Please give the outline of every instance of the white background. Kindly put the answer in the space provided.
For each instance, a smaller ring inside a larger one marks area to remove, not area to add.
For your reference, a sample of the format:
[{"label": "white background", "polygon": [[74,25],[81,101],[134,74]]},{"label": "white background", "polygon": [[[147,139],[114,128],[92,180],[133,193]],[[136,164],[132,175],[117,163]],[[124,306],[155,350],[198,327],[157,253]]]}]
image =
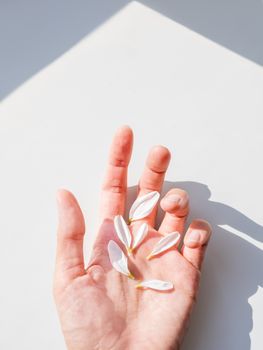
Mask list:
[{"label": "white background", "polygon": [[[51,292],[56,237],[56,219],[55,193],[57,188],[64,187],[73,191],[79,199],[87,220],[87,256],[95,235],[99,191],[112,135],[119,125],[129,124],[135,131],[135,147],[129,175],[129,186],[136,186],[148,149],[155,144],[164,144],[170,148],[173,157],[164,189],[179,186],[189,191],[193,210],[190,217],[203,217],[211,222],[214,232],[205,263],[199,297],[182,350],[257,350],[262,349],[263,265],[262,251],[263,223],[262,207],[263,87],[263,71],[261,65],[261,51],[254,51],[249,46],[231,47],[231,42],[214,41],[212,36],[197,33],[141,3],[133,2],[122,8],[120,0],[110,13],[106,14],[106,5],[101,10],[102,16],[78,44],[57,42],[62,51],[49,56],[41,53],[41,37],[37,38],[41,57],[46,56],[44,61],[35,60],[38,50],[31,54],[32,62],[39,62],[30,71],[26,69],[27,44],[15,58],[24,70],[10,73],[10,82],[3,63],[2,98],[0,121],[0,233],[1,237],[0,254],[1,277],[0,300],[0,348],[6,350],[65,349],[56,315]],[[90,13],[90,18],[99,17],[97,13]],[[25,8],[20,16],[26,16]],[[2,7],[8,12],[7,4]]]}]

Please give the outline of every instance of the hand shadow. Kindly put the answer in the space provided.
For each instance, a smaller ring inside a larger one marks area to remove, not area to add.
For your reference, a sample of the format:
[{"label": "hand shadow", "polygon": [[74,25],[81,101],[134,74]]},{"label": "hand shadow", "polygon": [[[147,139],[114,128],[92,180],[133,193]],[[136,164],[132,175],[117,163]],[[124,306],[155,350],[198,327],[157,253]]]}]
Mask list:
[{"label": "hand shadow", "polygon": [[[221,227],[220,225],[228,225],[260,242],[263,242],[263,227],[253,221],[237,210],[225,204],[209,200],[211,193],[208,187],[201,183],[188,181],[184,182],[171,182],[165,181],[163,188],[163,195],[170,189],[177,187],[186,190],[190,196],[190,214],[188,220],[188,224],[195,218],[202,218],[208,220],[213,228],[213,234],[207,252],[202,274],[201,285],[197,304],[192,316],[190,328],[183,345],[182,350],[236,350],[249,350],[251,345],[249,334],[253,328],[252,309],[248,302],[249,298],[256,293],[258,286],[262,286],[263,275],[261,268],[263,264],[263,257],[261,249],[242,238]],[[130,187],[128,192],[127,207],[134,201],[136,193],[136,187]],[[157,218],[157,228],[163,216],[163,212],[159,210]]]}]

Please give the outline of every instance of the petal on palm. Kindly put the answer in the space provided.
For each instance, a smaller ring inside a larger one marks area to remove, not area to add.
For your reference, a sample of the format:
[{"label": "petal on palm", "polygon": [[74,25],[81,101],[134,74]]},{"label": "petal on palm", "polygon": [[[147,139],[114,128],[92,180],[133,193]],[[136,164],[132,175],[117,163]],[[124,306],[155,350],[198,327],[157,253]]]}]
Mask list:
[{"label": "petal on palm", "polygon": [[115,270],[131,278],[134,278],[128,268],[128,262],[127,258],[120,247],[119,246],[115,241],[111,240],[110,240],[108,244],[108,252],[110,261]]},{"label": "petal on palm", "polygon": [[180,238],[180,233],[178,232],[173,232],[168,234],[159,240],[154,247],[152,251],[148,256],[147,259],[150,259],[151,257],[161,253],[176,245]]},{"label": "petal on palm", "polygon": [[148,231],[148,225],[145,223],[143,223],[139,228],[135,235],[133,243],[132,249],[134,249],[139,246],[140,243],[144,240],[147,235]]},{"label": "petal on palm", "polygon": [[120,240],[125,246],[128,251],[131,246],[132,237],[128,226],[125,221],[121,215],[118,215],[114,217],[114,225],[117,235]]},{"label": "petal on palm", "polygon": [[133,204],[130,210],[129,215],[129,219],[130,221],[137,220],[147,217],[152,211],[156,205],[158,201],[160,196],[159,192],[155,191],[153,191],[137,198]]},{"label": "petal on palm", "polygon": [[136,288],[147,288],[155,290],[163,291],[170,290],[174,288],[174,286],[172,282],[168,281],[156,280],[156,279],[154,280],[149,280],[141,281],[138,285],[137,283]]}]

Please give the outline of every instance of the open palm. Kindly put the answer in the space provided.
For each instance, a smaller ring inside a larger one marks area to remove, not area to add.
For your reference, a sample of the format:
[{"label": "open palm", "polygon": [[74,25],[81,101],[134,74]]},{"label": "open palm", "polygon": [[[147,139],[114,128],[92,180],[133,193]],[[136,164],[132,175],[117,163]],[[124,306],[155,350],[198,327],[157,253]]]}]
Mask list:
[{"label": "open palm", "polygon": [[[80,208],[75,198],[69,191],[61,190],[58,194],[59,220],[57,256],[54,284],[54,294],[63,332],[68,349],[80,350],[95,349],[178,349],[183,337],[197,292],[201,265],[205,249],[211,233],[211,229],[208,223],[202,220],[193,221],[187,231],[181,251],[174,247],[148,261],[146,257],[151,251],[155,243],[165,234],[175,231],[183,232],[189,208],[188,194],[180,189],[171,189],[161,201],[161,207],[166,213],[158,231],[154,229],[156,210],[142,220],[135,221],[130,226],[133,234],[144,221],[150,226],[148,235],[129,259],[129,268],[137,280],[132,280],[113,269],[108,256],[107,247],[109,240],[115,240],[121,246],[116,234],[113,223],[114,215],[124,214],[127,183],[127,171],[132,149],[132,130],[124,126],[116,134],[111,148],[108,168],[102,191],[101,208],[102,221],[88,266],[85,270],[83,255],[83,240],[85,229],[84,219]],[[160,191],[170,159],[170,153],[165,147],[156,146],[151,151],[147,159],[145,168],[139,183],[139,196],[151,191]],[[157,279],[173,282],[174,290],[163,292],[148,289],[144,290],[135,288],[138,280]]]}]

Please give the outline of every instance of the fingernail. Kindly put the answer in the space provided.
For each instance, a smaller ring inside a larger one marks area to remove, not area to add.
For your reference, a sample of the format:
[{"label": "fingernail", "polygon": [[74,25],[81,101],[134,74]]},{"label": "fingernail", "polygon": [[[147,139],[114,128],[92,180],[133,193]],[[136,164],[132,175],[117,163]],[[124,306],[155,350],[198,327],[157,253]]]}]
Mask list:
[{"label": "fingernail", "polygon": [[168,196],[167,196],[166,200],[169,202],[173,203],[174,204],[179,204],[179,203],[181,199],[182,198],[178,195],[176,194],[172,194]]},{"label": "fingernail", "polygon": [[190,242],[195,242],[197,243],[201,241],[201,235],[200,231],[194,230],[190,232],[189,233],[187,239]]}]

